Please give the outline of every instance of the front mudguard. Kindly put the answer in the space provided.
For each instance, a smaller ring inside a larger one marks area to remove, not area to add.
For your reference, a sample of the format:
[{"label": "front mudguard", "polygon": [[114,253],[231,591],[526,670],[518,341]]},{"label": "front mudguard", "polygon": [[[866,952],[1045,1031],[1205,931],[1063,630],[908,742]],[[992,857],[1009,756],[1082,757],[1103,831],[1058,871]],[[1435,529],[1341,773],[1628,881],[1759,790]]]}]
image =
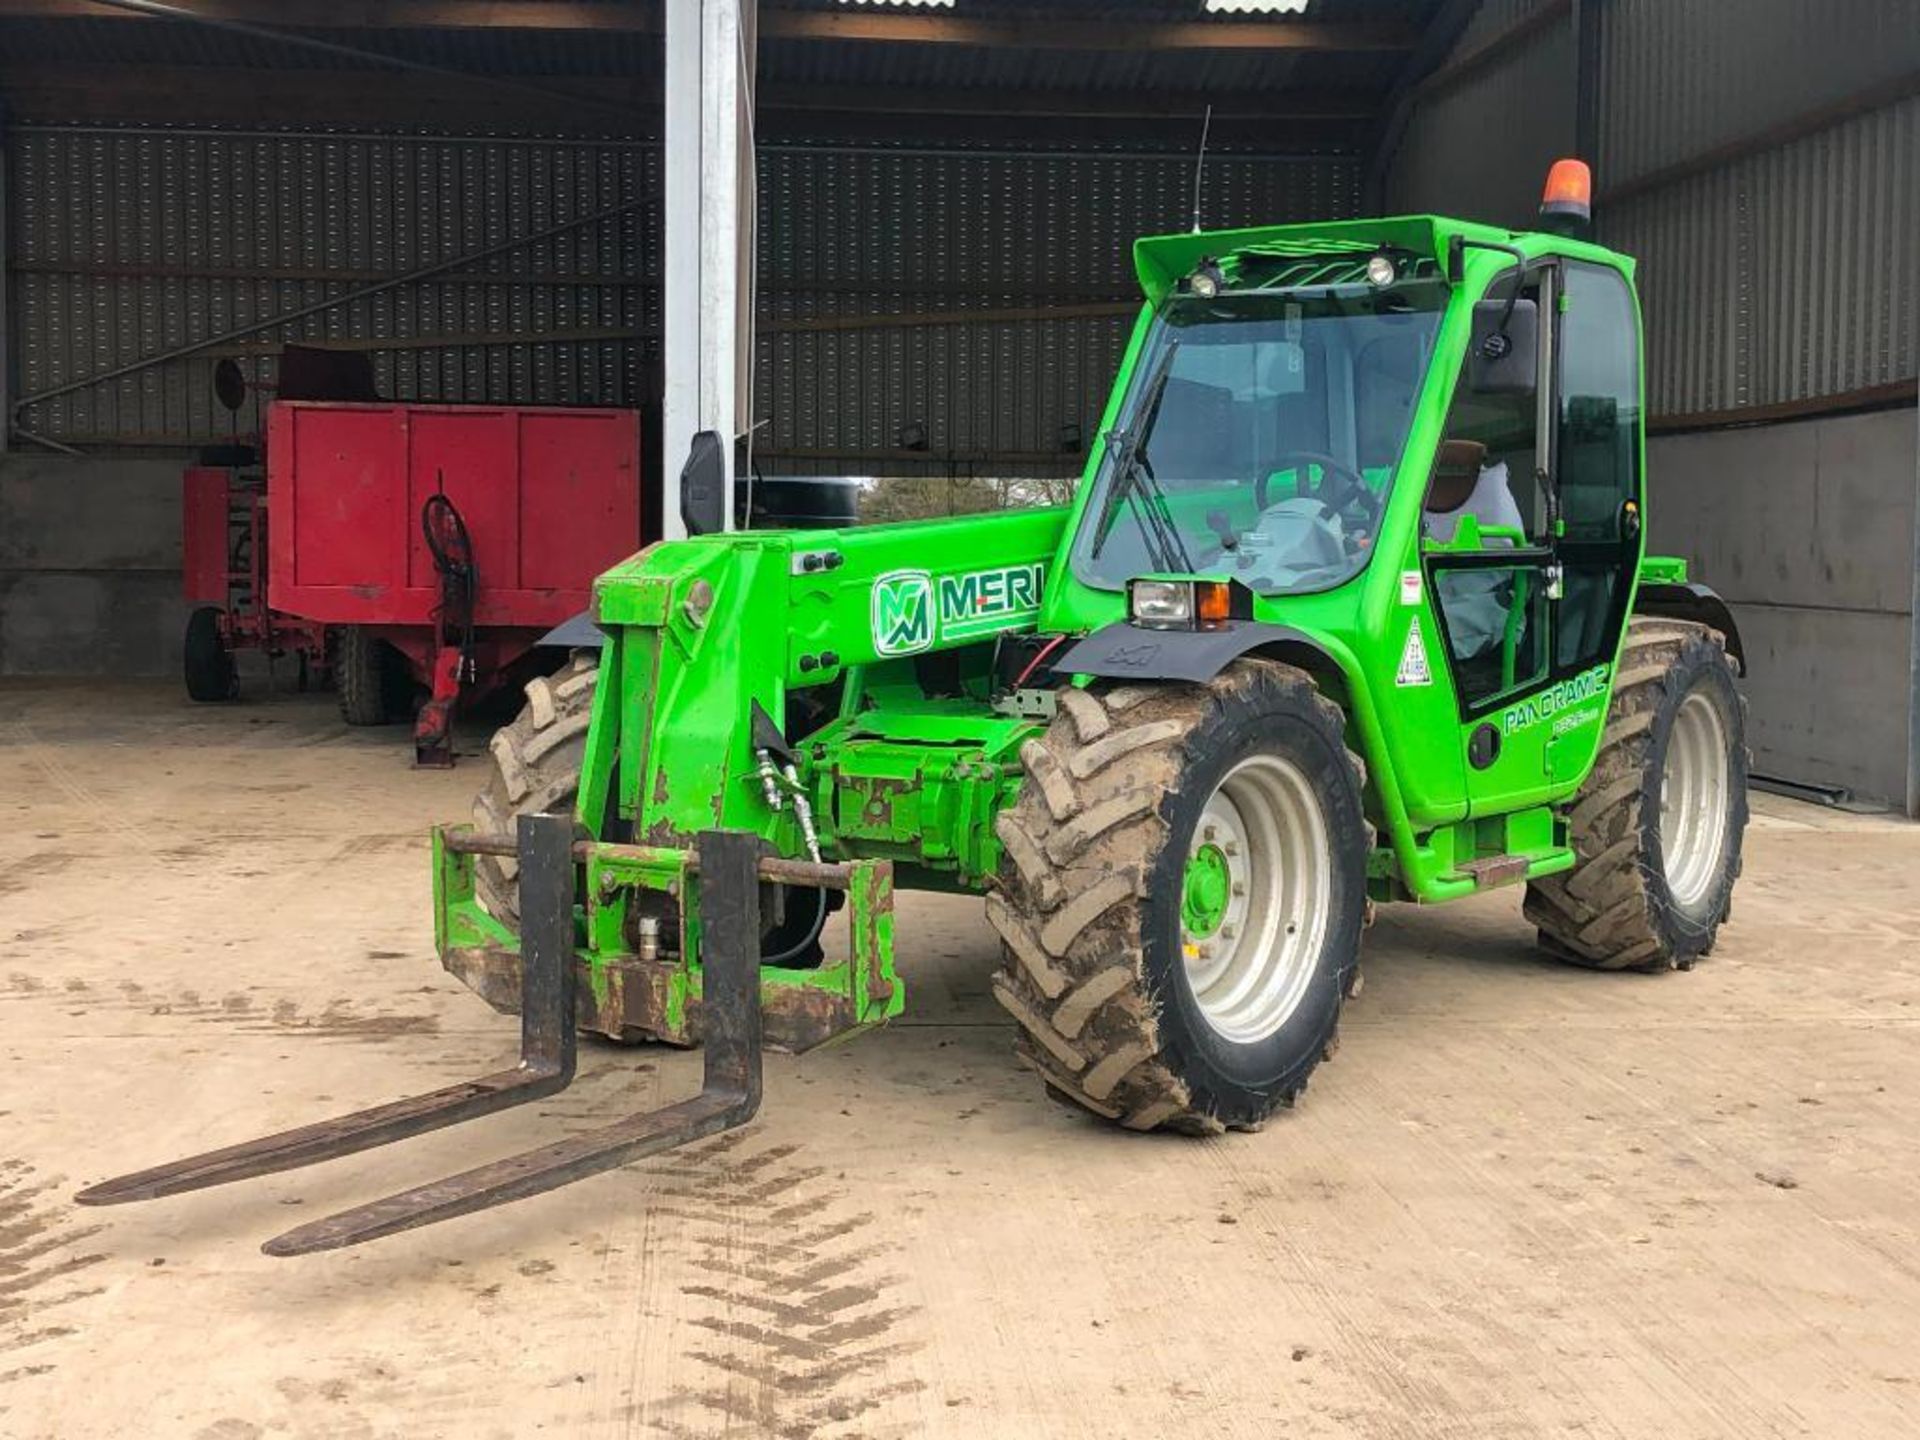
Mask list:
[{"label": "front mudguard", "polygon": [[1231,620],[1215,630],[1153,630],[1124,621],[1112,623],[1081,638],[1051,663],[1055,672],[1118,680],[1207,683],[1242,655],[1267,647],[1304,648],[1338,669],[1337,662],[1313,636],[1291,627],[1248,620]]}]

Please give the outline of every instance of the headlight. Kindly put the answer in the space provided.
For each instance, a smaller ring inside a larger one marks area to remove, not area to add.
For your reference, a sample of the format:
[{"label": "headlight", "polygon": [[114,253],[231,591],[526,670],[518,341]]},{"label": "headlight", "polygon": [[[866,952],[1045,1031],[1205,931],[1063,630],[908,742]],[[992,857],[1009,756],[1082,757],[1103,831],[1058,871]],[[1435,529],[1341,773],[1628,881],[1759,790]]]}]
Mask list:
[{"label": "headlight", "polygon": [[1151,628],[1190,628],[1193,620],[1193,598],[1191,585],[1185,582],[1146,580],[1133,580],[1129,587],[1129,616],[1135,624]]},{"label": "headlight", "polygon": [[1378,288],[1383,288],[1392,285],[1397,278],[1397,268],[1391,256],[1383,253],[1377,253],[1369,258],[1366,264],[1366,277],[1371,284]]},{"label": "headlight", "polygon": [[1228,582],[1217,580],[1171,580],[1135,579],[1129,583],[1129,617],[1132,623],[1143,628],[1208,630],[1224,628],[1233,614],[1232,588]]}]

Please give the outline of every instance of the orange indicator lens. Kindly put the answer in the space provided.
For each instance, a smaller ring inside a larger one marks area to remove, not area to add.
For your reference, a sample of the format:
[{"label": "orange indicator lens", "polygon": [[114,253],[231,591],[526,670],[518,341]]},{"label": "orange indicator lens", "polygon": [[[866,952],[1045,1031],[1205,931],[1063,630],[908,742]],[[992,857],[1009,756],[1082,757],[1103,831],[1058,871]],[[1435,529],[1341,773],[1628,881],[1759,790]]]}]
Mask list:
[{"label": "orange indicator lens", "polygon": [[1194,584],[1197,623],[1203,627],[1212,627],[1222,625],[1229,619],[1229,586],[1225,581],[1199,581]]}]

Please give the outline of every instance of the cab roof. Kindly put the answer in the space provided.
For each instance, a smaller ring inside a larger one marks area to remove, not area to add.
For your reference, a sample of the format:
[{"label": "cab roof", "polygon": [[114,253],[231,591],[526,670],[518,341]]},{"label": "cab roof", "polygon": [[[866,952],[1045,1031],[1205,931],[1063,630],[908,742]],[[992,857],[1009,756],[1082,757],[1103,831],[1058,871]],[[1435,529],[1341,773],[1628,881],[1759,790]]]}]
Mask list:
[{"label": "cab roof", "polygon": [[1193,232],[1139,238],[1134,243],[1135,270],[1148,301],[1156,305],[1205,259],[1224,262],[1235,256],[1299,257],[1352,255],[1358,259],[1384,248],[1429,258],[1443,270],[1453,237],[1520,249],[1529,258],[1556,254],[1591,260],[1621,269],[1631,281],[1635,265],[1631,258],[1584,241],[1538,231],[1515,231],[1447,217],[1417,215]]}]

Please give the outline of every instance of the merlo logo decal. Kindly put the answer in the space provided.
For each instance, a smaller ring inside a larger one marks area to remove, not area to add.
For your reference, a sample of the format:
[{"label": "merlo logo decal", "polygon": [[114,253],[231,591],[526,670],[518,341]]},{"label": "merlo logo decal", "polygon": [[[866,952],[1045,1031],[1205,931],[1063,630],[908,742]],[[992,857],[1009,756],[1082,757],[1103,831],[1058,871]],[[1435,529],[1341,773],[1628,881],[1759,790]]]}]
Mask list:
[{"label": "merlo logo decal", "polygon": [[930,577],[926,571],[902,570],[882,575],[874,583],[871,602],[871,631],[876,653],[882,656],[901,656],[914,654],[929,649],[933,642],[933,589]]},{"label": "merlo logo decal", "polygon": [[885,573],[874,582],[871,604],[871,631],[875,652],[882,657],[908,656],[931,648],[938,641],[952,642],[993,634],[1037,617],[1044,588],[1045,566],[1037,562],[939,576],[937,583],[926,570],[902,570]]}]

